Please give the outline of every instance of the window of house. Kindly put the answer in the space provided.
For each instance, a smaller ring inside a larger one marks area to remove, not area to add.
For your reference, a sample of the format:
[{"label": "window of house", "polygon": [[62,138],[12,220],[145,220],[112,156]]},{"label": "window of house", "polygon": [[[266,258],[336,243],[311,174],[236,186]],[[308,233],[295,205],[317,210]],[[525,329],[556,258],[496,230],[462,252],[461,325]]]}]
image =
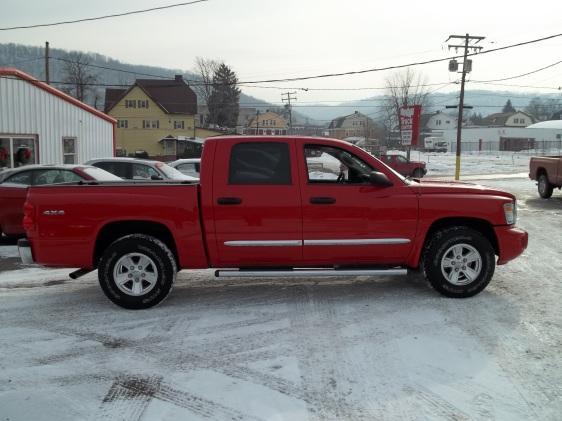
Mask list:
[{"label": "window of house", "polygon": [[136,108],[136,101],[134,100],[125,100],[125,108]]},{"label": "window of house", "polygon": [[184,121],[174,121],[174,129],[183,129],[185,128],[185,124]]},{"label": "window of house", "polygon": [[436,120],[435,122],[437,126],[440,126],[441,124],[441,120]]},{"label": "window of house", "polygon": [[514,124],[518,124],[519,123],[519,119],[517,118],[514,119]]},{"label": "window of house", "polygon": [[447,119],[446,124],[450,124],[450,120],[448,120]]},{"label": "window of house", "polygon": [[128,120],[118,120],[118,128],[128,128]]},{"label": "window of house", "polygon": [[229,184],[240,185],[264,184],[269,185],[284,185],[291,184],[291,170],[289,148],[288,143],[274,143],[270,142],[264,143],[253,142],[251,143],[240,143],[233,146],[231,153],[229,171]]},{"label": "window of house", "polygon": [[321,145],[305,145],[305,153],[308,176],[309,183],[328,183],[357,184],[368,183],[370,174],[373,169],[362,160],[353,154],[345,150],[329,146]]},{"label": "window of house", "polygon": [[143,128],[146,129],[155,128],[159,128],[159,120],[143,120]]},{"label": "window of house", "polygon": [[75,138],[66,137],[62,139],[63,153],[63,164],[78,164],[77,157],[77,139]]},{"label": "window of house", "polygon": [[148,108],[149,106],[149,101],[147,100],[137,100],[137,107],[140,108]]},{"label": "window of house", "polygon": [[524,118],[520,118],[520,123],[523,124],[525,123],[525,119]]}]

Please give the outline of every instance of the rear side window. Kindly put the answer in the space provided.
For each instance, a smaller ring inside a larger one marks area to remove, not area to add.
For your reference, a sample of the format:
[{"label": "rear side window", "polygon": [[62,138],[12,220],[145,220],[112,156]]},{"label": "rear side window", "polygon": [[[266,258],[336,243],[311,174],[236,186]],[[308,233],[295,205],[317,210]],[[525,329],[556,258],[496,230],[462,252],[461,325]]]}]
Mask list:
[{"label": "rear side window", "polygon": [[25,171],[13,175],[9,177],[5,180],[6,183],[10,183],[27,185],[31,185],[31,171]]},{"label": "rear side window", "polygon": [[244,185],[253,184],[260,184],[283,185],[291,184],[291,170],[289,154],[289,145],[286,143],[268,142],[266,143],[256,142],[250,143],[240,143],[235,145],[232,149],[230,160],[229,177],[229,184],[240,184]]},{"label": "rear side window", "polygon": [[34,176],[34,180],[33,184],[36,185],[55,184],[71,182],[77,182],[83,180],[83,178],[77,174],[73,172],[68,170],[56,169],[49,169],[47,170],[36,170]]}]

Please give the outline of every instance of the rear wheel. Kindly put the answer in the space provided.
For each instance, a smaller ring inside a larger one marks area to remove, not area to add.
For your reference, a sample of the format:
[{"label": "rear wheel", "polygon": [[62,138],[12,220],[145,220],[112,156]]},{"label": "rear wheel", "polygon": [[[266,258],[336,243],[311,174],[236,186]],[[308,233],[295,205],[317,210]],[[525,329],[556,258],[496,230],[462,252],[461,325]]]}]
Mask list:
[{"label": "rear wheel", "polygon": [[549,198],[552,196],[553,192],[553,187],[548,180],[547,174],[543,173],[539,176],[538,181],[538,192],[541,198]]},{"label": "rear wheel", "polygon": [[144,309],[156,305],[165,299],[171,290],[177,271],[177,266],[172,252],[163,242],[151,236],[139,234],[134,234],[120,238],[110,245],[100,260],[98,268],[98,278],[103,291],[109,299],[119,306],[129,309]]},{"label": "rear wheel", "polygon": [[494,250],[487,238],[477,231],[466,227],[453,227],[436,232],[425,248],[423,265],[426,278],[435,290],[448,297],[457,298],[463,298],[475,295],[482,291],[489,283],[493,275],[495,267],[495,259]]}]

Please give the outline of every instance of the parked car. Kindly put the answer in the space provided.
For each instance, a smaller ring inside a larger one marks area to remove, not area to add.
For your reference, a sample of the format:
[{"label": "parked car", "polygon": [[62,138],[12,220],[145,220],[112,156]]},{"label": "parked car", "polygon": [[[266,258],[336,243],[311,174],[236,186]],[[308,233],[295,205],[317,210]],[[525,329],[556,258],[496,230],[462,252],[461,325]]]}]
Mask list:
[{"label": "parked car", "polygon": [[188,158],[186,159],[179,159],[174,161],[167,164],[174,168],[186,175],[199,179],[200,175],[200,168],[201,158]]},{"label": "parked car", "polygon": [[384,154],[379,157],[383,162],[404,176],[409,177],[417,178],[418,179],[423,177],[427,173],[426,164],[425,162],[408,160],[407,158],[402,155],[398,154]]},{"label": "parked car", "polygon": [[554,187],[560,189],[562,186],[562,156],[545,156],[543,157],[531,157],[530,164],[529,177],[533,180],[537,180],[538,190],[540,197],[545,198],[549,198],[552,196]]},{"label": "parked car", "polygon": [[33,186],[49,184],[70,183],[88,180],[111,181],[121,180],[120,178],[98,168],[84,165],[28,165],[12,169],[8,169],[0,172],[0,234],[16,237],[23,236],[25,232],[22,226],[23,207],[29,186]]},{"label": "parked car", "polygon": [[[528,234],[516,226],[516,201],[513,195],[503,191],[465,183],[417,181],[406,179],[363,150],[344,141],[322,138],[276,136],[269,139],[241,136],[222,136],[207,139],[201,160],[201,184],[169,181],[142,183],[123,182],[115,185],[49,186],[31,187],[26,201],[24,223],[28,239],[19,239],[18,246],[23,261],[55,267],[80,268],[69,276],[76,278],[96,268],[101,287],[109,299],[122,307],[136,309],[152,307],[166,298],[180,269],[216,268],[216,277],[285,277],[405,275],[408,269],[421,268],[434,289],[445,296],[459,298],[472,296],[483,290],[492,278],[496,264],[503,265],[520,255],[527,246]],[[318,155],[329,155],[339,163],[337,177],[322,177],[323,172],[332,172],[331,168],[309,166],[309,160]]]},{"label": "parked car", "polygon": [[185,175],[173,168],[163,162],[157,161],[123,157],[118,157],[114,158],[109,158],[93,159],[87,162],[86,164],[101,168],[123,179],[136,180],[162,180],[166,179],[190,181],[197,181],[198,178]]}]

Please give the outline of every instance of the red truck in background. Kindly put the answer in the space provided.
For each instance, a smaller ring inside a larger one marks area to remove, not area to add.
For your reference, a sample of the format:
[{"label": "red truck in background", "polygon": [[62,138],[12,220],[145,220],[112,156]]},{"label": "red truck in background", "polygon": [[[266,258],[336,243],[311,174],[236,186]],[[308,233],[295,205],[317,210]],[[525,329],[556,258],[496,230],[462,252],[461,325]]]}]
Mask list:
[{"label": "red truck in background", "polygon": [[528,233],[515,227],[516,201],[514,196],[506,192],[469,184],[446,182],[420,182],[408,180],[363,150],[346,142],[326,138],[225,136],[207,139],[203,150],[200,182],[92,182],[81,185],[31,187],[24,208],[24,225],[28,238],[18,242],[22,260],[53,267],[82,268],[70,275],[74,278],[97,268],[101,287],[109,299],[122,307],[134,309],[149,308],[167,297],[179,269],[216,268],[217,277],[288,277],[380,275],[406,274],[408,269],[422,268],[431,285],[441,294],[451,297],[469,297],[483,290],[492,277],[496,263],[502,265],[520,255],[527,246]]},{"label": "red truck in background", "polygon": [[552,196],[554,187],[560,189],[562,186],[562,156],[545,156],[543,157],[531,157],[530,164],[529,177],[533,180],[537,180],[538,190],[540,197],[545,198],[549,198]]},{"label": "red truck in background", "polygon": [[407,158],[402,155],[398,154],[384,154],[380,155],[380,159],[386,164],[402,175],[406,177],[412,177],[418,179],[422,178],[427,172],[426,166],[426,162],[408,160]]}]

